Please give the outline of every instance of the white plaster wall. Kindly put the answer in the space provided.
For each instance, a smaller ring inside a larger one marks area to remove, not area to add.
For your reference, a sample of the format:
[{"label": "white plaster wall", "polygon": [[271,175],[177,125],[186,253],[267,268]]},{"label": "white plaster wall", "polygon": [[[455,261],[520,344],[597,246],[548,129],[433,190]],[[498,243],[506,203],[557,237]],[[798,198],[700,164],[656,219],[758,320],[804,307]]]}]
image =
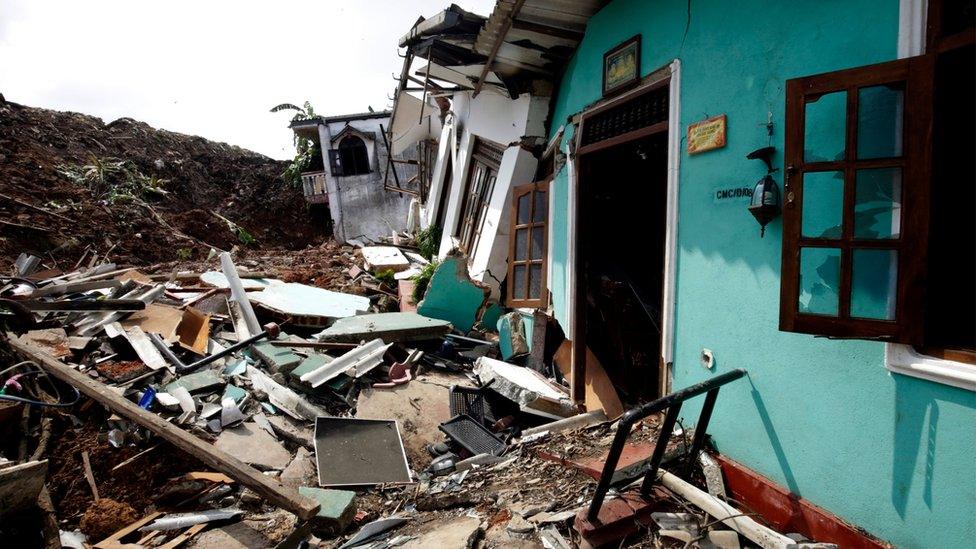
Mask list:
[{"label": "white plaster wall", "polygon": [[441,245],[439,251],[439,257],[443,259],[449,252],[457,246],[457,240],[454,235],[461,213],[461,206],[463,198],[465,175],[469,165],[469,159],[475,142],[467,132],[463,132],[458,141],[451,179],[451,183],[444,189],[448,194],[445,206],[446,210]]},{"label": "white plaster wall", "polygon": [[440,202],[439,198],[444,190],[445,186],[450,184],[452,174],[446,174],[447,160],[449,154],[453,154],[451,147],[451,136],[455,128],[453,115],[450,115],[442,128],[438,142],[438,150],[432,175],[432,180],[427,202],[422,208],[421,220],[422,228],[426,229],[436,222]]},{"label": "white plaster wall", "polygon": [[[544,137],[549,97],[533,97],[525,93],[515,100],[496,94],[482,94],[472,100],[470,92],[455,94],[452,104],[455,130],[459,135],[456,158],[451,175],[447,173],[437,192],[431,192],[425,216],[429,223],[434,219],[440,192],[447,192],[445,226],[439,250],[441,258],[457,246],[454,230],[461,214],[461,207],[475,136],[507,146],[500,165],[478,247],[470,255],[469,272],[474,279],[490,284],[494,298],[499,296],[501,280],[505,277],[507,265],[511,187],[532,181],[538,161],[528,152],[515,145],[525,137]],[[450,133],[444,131],[434,172],[443,171],[447,156],[451,152]]]},{"label": "white plaster wall", "polygon": [[[386,167],[387,152],[383,146],[380,126],[386,127],[390,118],[375,118],[371,119],[350,121],[349,125],[363,132],[371,132],[376,136],[375,140],[364,140],[367,148],[371,173],[353,176],[333,177],[327,151],[338,144],[331,144],[331,138],[336,135],[346,126],[347,122],[334,122],[319,125],[318,129],[326,175],[330,212],[333,222],[333,238],[342,244],[351,239],[361,239],[366,242],[390,235],[393,230],[402,231],[406,229],[410,200],[410,195],[385,190],[383,177]],[[397,164],[396,169],[402,182],[416,174],[416,166]]]},{"label": "white plaster wall", "polygon": [[[492,297],[496,299],[500,298],[500,285],[506,275],[509,250],[510,227],[512,211],[512,187],[532,182],[535,175],[538,161],[529,151],[516,147],[507,149],[500,165],[495,187],[490,199],[478,247],[474,251],[469,268],[469,272],[473,278],[489,284],[492,290]],[[499,182],[508,182],[508,185],[500,185]]]}]

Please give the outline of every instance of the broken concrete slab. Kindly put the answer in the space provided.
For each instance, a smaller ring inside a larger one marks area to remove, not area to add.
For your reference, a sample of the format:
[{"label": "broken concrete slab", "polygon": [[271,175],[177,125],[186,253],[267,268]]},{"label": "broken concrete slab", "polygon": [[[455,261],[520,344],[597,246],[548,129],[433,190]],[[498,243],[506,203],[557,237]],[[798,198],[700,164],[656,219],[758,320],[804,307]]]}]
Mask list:
[{"label": "broken concrete slab", "polygon": [[218,437],[215,443],[217,448],[234,456],[247,463],[264,470],[274,469],[282,470],[289,464],[292,458],[291,454],[275,439],[254,422],[246,422],[238,426],[224,429]]},{"label": "broken concrete slab", "polygon": [[356,493],[351,491],[318,488],[314,487],[302,486],[298,488],[299,494],[312,499],[320,504],[319,512],[312,518],[313,523],[316,528],[338,533],[346,529],[352,522],[356,514]]},{"label": "broken concrete slab", "polygon": [[527,354],[530,350],[529,341],[526,337],[525,324],[526,316],[516,310],[501,316],[496,323],[499,335],[499,348],[503,360],[508,360],[515,356]]},{"label": "broken concrete slab", "polygon": [[165,386],[165,391],[176,396],[174,390],[179,387],[183,387],[190,393],[209,392],[223,386],[225,382],[223,379],[211,370],[205,370],[185,375]]},{"label": "broken concrete slab", "polygon": [[363,340],[380,338],[387,343],[437,339],[450,332],[452,325],[448,321],[426,317],[415,313],[393,312],[360,315],[337,320],[333,325],[314,336],[323,342],[339,342],[358,343]]},{"label": "broken concrete slab", "polygon": [[288,373],[302,362],[302,357],[296,354],[286,347],[278,347],[273,345],[267,341],[255,344],[251,348],[252,352],[266,364],[274,372]]},{"label": "broken concrete slab", "polygon": [[272,405],[296,419],[311,421],[320,416],[328,415],[327,411],[309,402],[290,389],[276,382],[263,372],[249,365],[247,369],[247,377],[251,380],[253,388],[264,392]]},{"label": "broken concrete slab", "polygon": [[461,549],[474,547],[481,533],[481,520],[475,517],[467,516],[455,517],[457,518],[443,519],[439,522],[426,524],[424,533],[400,546],[404,549],[424,549],[433,547],[442,548],[457,548]]},{"label": "broken concrete slab", "polygon": [[334,359],[326,355],[315,353],[308,353],[310,354],[297,365],[289,374],[295,381],[300,381],[301,376],[307,373],[315,370],[333,361]]},{"label": "broken concrete slab", "polygon": [[[406,384],[387,389],[364,389],[360,394],[356,407],[355,417],[365,419],[392,419],[397,421],[403,431],[405,451],[412,466],[418,470],[426,466],[430,460],[430,456],[424,447],[431,442],[441,440],[443,436],[438,426],[451,418],[449,399],[451,385],[466,383],[468,379],[461,375],[453,375],[432,371]],[[414,407],[415,402],[423,403],[421,407]]]},{"label": "broken concrete slab", "polygon": [[523,411],[554,419],[558,419],[576,415],[577,411],[567,392],[561,387],[551,382],[536,371],[485,357],[475,360],[474,371],[483,385],[494,380],[491,389],[518,404]]},{"label": "broken concrete slab", "polygon": [[314,436],[313,429],[309,427],[304,423],[284,415],[273,415],[265,417],[276,434],[281,438],[309,449],[313,449],[313,442]]},{"label": "broken concrete slab", "polygon": [[310,452],[304,447],[300,446],[293,459],[283,471],[279,478],[281,482],[287,486],[297,487],[314,485],[316,481],[316,472],[314,458]]},{"label": "broken concrete slab", "polygon": [[369,298],[357,295],[330,291],[324,289],[297,283],[274,284],[261,292],[254,292],[248,295],[249,300],[271,312],[289,317],[292,324],[297,326],[316,327],[326,325],[329,321],[359,314],[368,311],[370,304]]},{"label": "broken concrete slab", "polygon": [[417,306],[417,312],[424,316],[448,321],[457,329],[465,333],[471,330],[483,310],[490,295],[490,287],[475,282],[469,277],[465,257],[449,256],[437,266],[432,276],[423,299]]},{"label": "broken concrete slab", "polygon": [[400,249],[392,246],[368,246],[361,249],[361,252],[366,263],[366,268],[375,274],[380,272],[387,271],[399,272],[407,270],[410,266],[410,262]]},{"label": "broken concrete slab", "polygon": [[341,356],[314,370],[308,372],[300,376],[300,380],[316,388],[341,374],[346,374],[357,379],[383,362],[383,357],[393,343],[384,344],[382,339],[377,338],[347,352]]}]

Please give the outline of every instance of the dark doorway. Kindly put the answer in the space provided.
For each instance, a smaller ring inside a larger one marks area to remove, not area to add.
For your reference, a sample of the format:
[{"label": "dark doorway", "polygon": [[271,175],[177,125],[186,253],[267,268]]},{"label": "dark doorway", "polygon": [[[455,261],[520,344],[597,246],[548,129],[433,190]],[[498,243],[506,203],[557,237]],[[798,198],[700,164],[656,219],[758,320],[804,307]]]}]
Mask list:
[{"label": "dark doorway", "polygon": [[580,160],[578,265],[582,266],[577,281],[579,285],[577,314],[583,314],[581,325],[585,343],[598,359],[625,402],[636,403],[660,397],[662,353],[662,318],[665,275],[665,257],[667,230],[667,159],[668,135],[664,127],[662,131],[583,155]]}]

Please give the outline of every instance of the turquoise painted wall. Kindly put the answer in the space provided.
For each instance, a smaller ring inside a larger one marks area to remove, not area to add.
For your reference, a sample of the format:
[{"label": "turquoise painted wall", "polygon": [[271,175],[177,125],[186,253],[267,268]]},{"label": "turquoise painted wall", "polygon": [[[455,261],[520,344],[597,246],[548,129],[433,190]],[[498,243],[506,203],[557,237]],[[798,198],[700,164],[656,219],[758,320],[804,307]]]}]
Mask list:
[{"label": "turquoise painted wall", "polygon": [[[890,373],[884,367],[884,345],[874,342],[829,340],[778,331],[781,226],[779,218],[768,227],[764,240],[744,204],[718,205],[711,196],[717,186],[752,186],[763,173],[761,162],[745,160],[747,152],[767,144],[764,125],[769,111],[776,126],[773,144],[782,152],[785,79],[890,60],[897,56],[898,1],[838,0],[814,2],[693,0],[689,21],[686,0],[615,0],[594,17],[561,85],[551,129],[599,98],[602,53],[636,33],[643,34],[642,74],[648,74],[676,58],[681,60],[681,128],[712,115],[728,113],[728,147],[692,157],[682,151],[680,170],[674,388],[680,388],[733,368],[747,368],[750,376],[722,389],[710,431],[720,451],[875,535],[903,547],[972,547],[976,540],[976,393]],[[552,291],[557,318],[566,326],[567,172],[563,169],[554,183]],[[698,358],[701,347],[713,349],[717,363],[714,374],[701,367]],[[696,405],[682,412],[690,422],[698,418]],[[781,154],[774,161],[782,168]]]}]

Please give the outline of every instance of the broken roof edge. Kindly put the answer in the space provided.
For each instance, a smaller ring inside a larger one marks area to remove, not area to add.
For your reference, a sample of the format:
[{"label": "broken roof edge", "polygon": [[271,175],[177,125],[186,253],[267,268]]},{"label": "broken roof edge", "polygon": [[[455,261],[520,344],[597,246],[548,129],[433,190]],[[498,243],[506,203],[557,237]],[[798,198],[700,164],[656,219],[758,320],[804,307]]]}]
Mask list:
[{"label": "broken roof edge", "polygon": [[319,116],[298,120],[294,120],[290,122],[289,127],[293,129],[302,128],[313,127],[318,125],[336,122],[344,122],[389,117],[392,111],[388,110],[368,112],[329,116]]},{"label": "broken roof edge", "polygon": [[476,35],[487,21],[486,17],[464,10],[455,4],[452,4],[445,9],[430,18],[420,18],[408,32],[399,39],[398,46],[402,48],[410,46],[428,36],[444,33],[451,34],[467,34]]}]

